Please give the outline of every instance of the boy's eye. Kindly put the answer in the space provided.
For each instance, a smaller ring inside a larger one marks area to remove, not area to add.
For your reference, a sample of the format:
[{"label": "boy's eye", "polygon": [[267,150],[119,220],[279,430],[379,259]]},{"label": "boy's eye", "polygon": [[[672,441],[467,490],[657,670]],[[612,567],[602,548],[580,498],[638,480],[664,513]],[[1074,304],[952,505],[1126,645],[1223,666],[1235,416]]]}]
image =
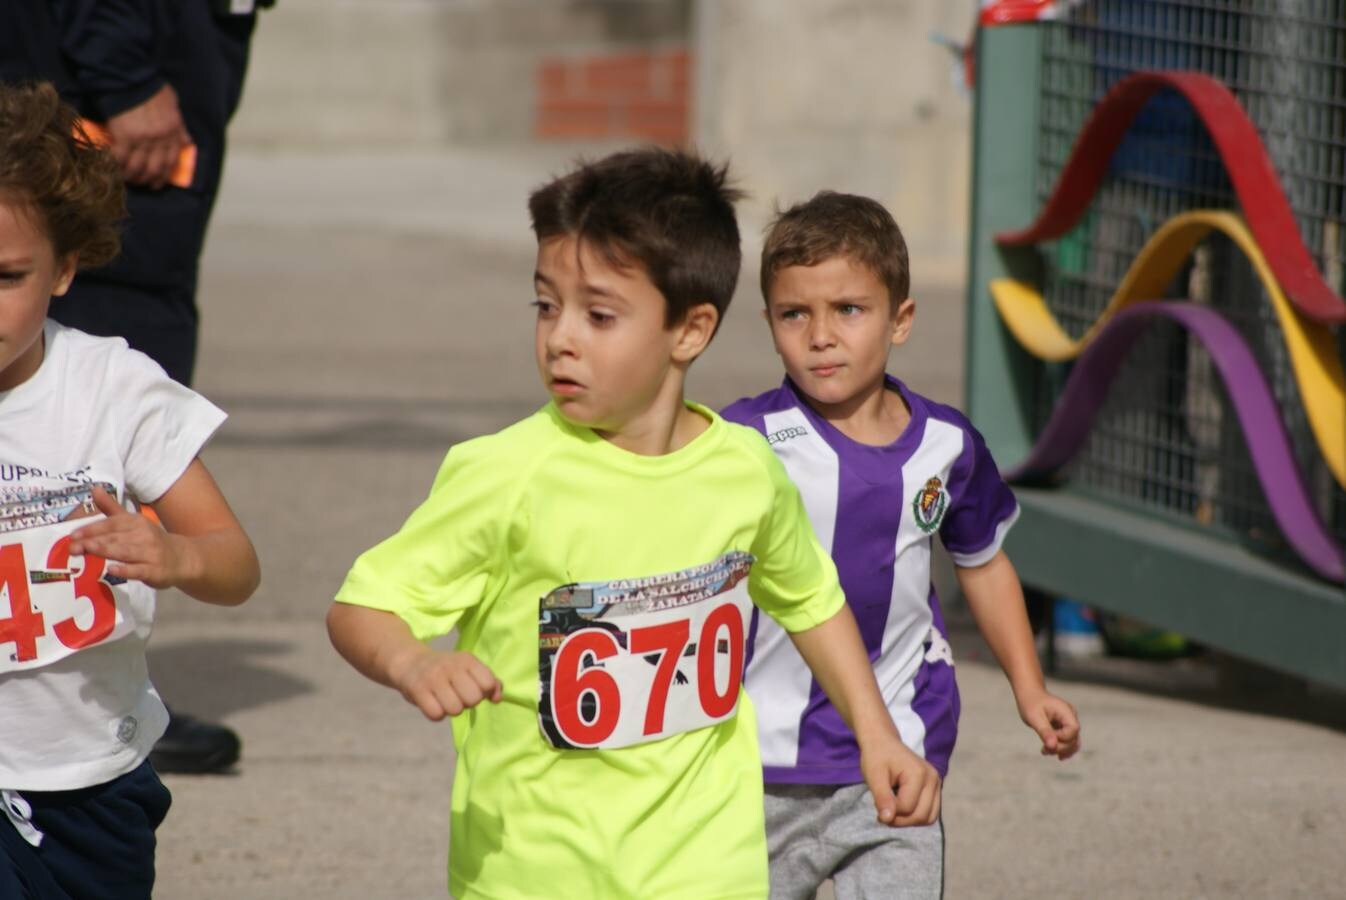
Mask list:
[{"label": "boy's eye", "polygon": [[781,312],[779,317],[784,321],[795,321],[803,318],[803,312],[800,310],[789,309]]},{"label": "boy's eye", "polygon": [[612,323],[617,318],[614,314],[598,309],[591,309],[589,312],[589,319],[596,325],[606,325]]},{"label": "boy's eye", "polygon": [[555,304],[542,298],[536,298],[530,305],[536,308],[539,318],[545,318],[555,313],[557,308]]},{"label": "boy's eye", "polygon": [[857,314],[862,311],[862,307],[855,304],[847,303],[841,305],[839,308],[839,312],[844,316],[849,316]]},{"label": "boy's eye", "polygon": [[0,271],[0,284],[14,284],[22,281],[26,274],[22,272],[8,271]]}]

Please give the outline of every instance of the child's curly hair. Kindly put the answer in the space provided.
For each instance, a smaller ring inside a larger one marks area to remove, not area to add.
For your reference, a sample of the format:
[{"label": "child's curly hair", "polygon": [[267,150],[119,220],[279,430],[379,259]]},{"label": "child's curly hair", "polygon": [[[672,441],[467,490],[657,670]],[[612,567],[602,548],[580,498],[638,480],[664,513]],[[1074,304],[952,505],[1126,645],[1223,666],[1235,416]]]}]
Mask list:
[{"label": "child's curly hair", "polygon": [[96,146],[79,124],[79,116],[48,83],[0,86],[0,199],[28,209],[51,241],[58,259],[77,252],[81,269],[104,265],[116,257],[120,248],[120,224],[126,213],[124,188],[117,161],[107,149]]}]

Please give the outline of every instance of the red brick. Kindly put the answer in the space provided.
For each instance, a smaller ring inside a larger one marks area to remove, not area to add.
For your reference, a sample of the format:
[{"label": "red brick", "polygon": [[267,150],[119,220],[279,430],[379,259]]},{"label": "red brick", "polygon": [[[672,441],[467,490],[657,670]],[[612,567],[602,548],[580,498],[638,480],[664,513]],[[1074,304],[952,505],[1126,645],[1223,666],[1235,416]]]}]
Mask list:
[{"label": "red brick", "polygon": [[648,53],[626,54],[591,58],[584,63],[584,83],[586,93],[591,96],[630,96],[650,93],[652,83],[652,56]]},{"label": "red brick", "polygon": [[546,99],[563,97],[567,95],[570,78],[570,68],[567,62],[560,60],[545,60],[538,64],[535,74],[535,81],[539,98]]},{"label": "red brick", "polygon": [[688,107],[684,100],[661,101],[644,100],[628,103],[625,108],[624,132],[634,136],[643,137],[666,143],[680,143],[686,140],[689,129]]},{"label": "red brick", "polygon": [[688,106],[685,100],[662,100],[640,99],[631,101],[622,105],[628,122],[671,122],[686,123],[688,115]]},{"label": "red brick", "polygon": [[614,109],[608,102],[583,99],[562,99],[539,103],[534,125],[534,134],[540,137],[605,137],[611,134],[614,126]]},{"label": "red brick", "polygon": [[576,116],[599,115],[609,116],[615,107],[614,103],[604,99],[600,99],[576,97],[568,97],[543,100],[538,105],[538,111],[543,114]]},{"label": "red brick", "polygon": [[684,97],[688,94],[690,87],[690,54],[685,50],[678,50],[663,55],[660,61],[664,74],[663,80],[671,97]]}]

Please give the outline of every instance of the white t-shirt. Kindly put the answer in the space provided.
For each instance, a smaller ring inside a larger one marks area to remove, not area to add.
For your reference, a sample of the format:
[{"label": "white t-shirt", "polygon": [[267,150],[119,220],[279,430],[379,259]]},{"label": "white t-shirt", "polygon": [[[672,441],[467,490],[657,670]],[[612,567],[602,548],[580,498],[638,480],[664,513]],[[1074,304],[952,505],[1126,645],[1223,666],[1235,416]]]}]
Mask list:
[{"label": "white t-shirt", "polygon": [[[155,590],[140,582],[90,577],[92,563],[49,549],[64,520],[89,514],[92,484],[110,485],[131,509],[130,499],[152,504],[179,479],[226,415],[199,395],[170,379],[157,364],[118,338],[99,338],[47,321],[45,355],[39,370],[26,382],[0,394],[0,789],[67,790],[104,783],[139,766],[163,732],[169,715],[148,677],[145,652],[154,614]],[[116,627],[110,625],[114,599]],[[20,603],[22,620],[14,619]]]}]

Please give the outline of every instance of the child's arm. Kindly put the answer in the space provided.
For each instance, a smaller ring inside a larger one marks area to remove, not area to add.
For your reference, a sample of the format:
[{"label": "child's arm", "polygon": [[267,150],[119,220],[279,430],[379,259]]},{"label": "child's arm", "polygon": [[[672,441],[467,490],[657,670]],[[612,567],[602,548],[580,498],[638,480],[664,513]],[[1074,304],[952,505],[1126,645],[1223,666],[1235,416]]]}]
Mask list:
[{"label": "child's arm", "polygon": [[843,605],[837,614],[810,629],[790,634],[793,642],[845,722],[853,729],[861,750],[861,770],[872,793],[880,822],[896,826],[933,824],[939,817],[941,786],[939,772],[904,745],[879,692],[868,656],[849,606]]},{"label": "child's arm", "polygon": [[1064,761],[1080,749],[1080,726],[1075,709],[1067,702],[1047,691],[1030,628],[1021,584],[1007,555],[1001,550],[984,565],[957,569],[958,579],[979,629],[1008,678],[1022,719],[1041,738],[1043,755],[1054,755]]},{"label": "child's arm", "polygon": [[356,669],[371,680],[395,689],[433,721],[459,714],[489,698],[494,703],[501,702],[502,686],[491,671],[472,654],[464,651],[443,652],[434,650],[415,638],[407,624],[394,613],[335,601],[328,613],[327,626],[333,646]]},{"label": "child's arm", "polygon": [[106,570],[110,575],[142,581],[156,588],[176,587],[199,601],[220,605],[236,605],[245,601],[257,588],[260,576],[255,550],[203,462],[195,458],[178,480],[152,505],[162,525],[143,515],[129,512],[101,487],[93,488],[94,505],[108,517],[72,533],[71,554],[91,553],[112,561]]}]

